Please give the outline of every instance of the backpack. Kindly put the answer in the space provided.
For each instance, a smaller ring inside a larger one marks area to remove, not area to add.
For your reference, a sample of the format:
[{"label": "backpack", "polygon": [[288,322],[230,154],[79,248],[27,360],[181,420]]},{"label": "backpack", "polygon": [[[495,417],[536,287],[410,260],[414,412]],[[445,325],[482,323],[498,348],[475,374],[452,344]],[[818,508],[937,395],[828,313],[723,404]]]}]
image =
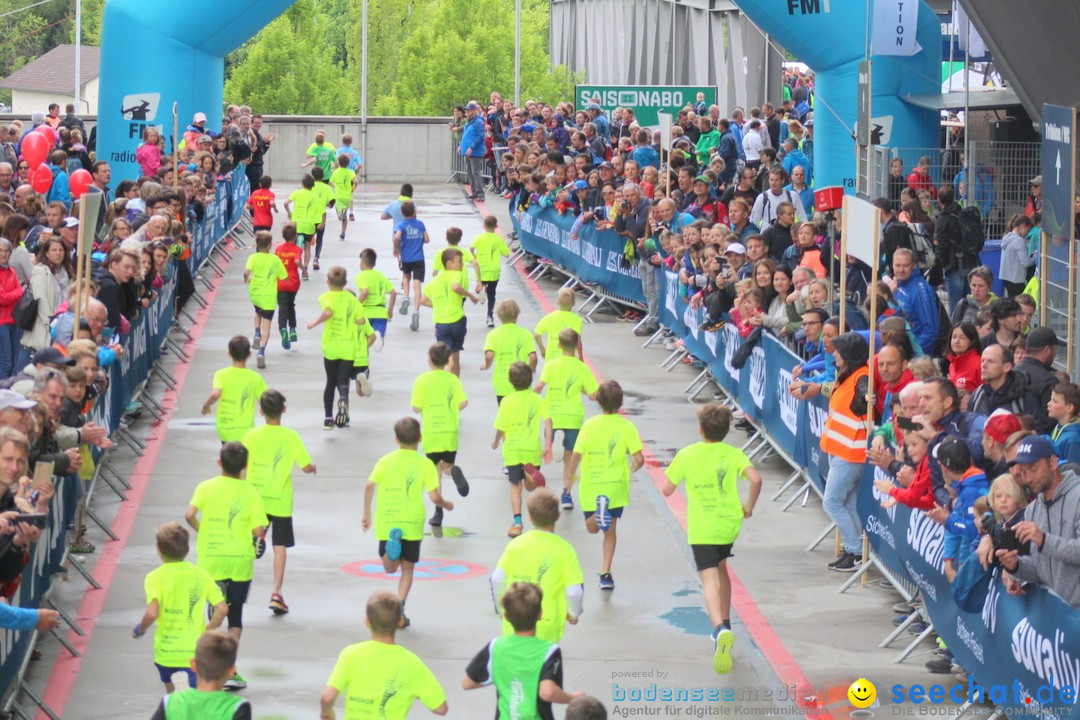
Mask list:
[{"label": "backpack", "polygon": [[985,234],[982,224],[981,215],[977,206],[971,205],[961,209],[957,217],[960,232],[956,250],[958,257],[961,253],[966,257],[977,257],[982,252],[985,242]]},{"label": "backpack", "polygon": [[916,265],[925,276],[929,271],[937,265],[937,256],[933,241],[923,224],[919,223],[905,223],[910,233],[911,248],[915,256]]}]

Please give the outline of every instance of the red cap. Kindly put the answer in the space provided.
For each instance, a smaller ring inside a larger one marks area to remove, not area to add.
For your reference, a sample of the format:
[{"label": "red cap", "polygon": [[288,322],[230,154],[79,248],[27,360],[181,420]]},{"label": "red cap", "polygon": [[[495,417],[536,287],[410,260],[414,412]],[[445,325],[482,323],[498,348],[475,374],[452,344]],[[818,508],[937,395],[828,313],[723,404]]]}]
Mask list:
[{"label": "red cap", "polygon": [[1021,424],[1017,416],[1003,409],[999,409],[992,413],[985,425],[984,430],[985,434],[989,436],[995,441],[1002,444],[1006,442],[1009,436],[1022,429]]}]

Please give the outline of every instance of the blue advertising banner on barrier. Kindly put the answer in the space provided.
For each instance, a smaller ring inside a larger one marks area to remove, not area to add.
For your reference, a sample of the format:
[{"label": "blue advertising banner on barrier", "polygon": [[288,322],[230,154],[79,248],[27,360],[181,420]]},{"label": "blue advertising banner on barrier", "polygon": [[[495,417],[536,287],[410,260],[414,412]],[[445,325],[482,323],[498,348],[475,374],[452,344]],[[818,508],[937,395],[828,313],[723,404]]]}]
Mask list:
[{"label": "blue advertising banner on barrier", "polygon": [[[105,394],[96,403],[92,419],[96,424],[115,431],[126,408],[161,356],[161,348],[173,318],[177,281],[177,269],[173,268],[155,303],[143,311],[123,340],[123,354],[109,369],[109,384]],[[54,575],[60,571],[67,546],[67,528],[74,516],[77,476],[54,477],[58,489],[50,504],[49,521],[40,541],[32,547],[30,560],[21,577],[19,587],[11,601],[12,606],[39,608]],[[243,216],[250,185],[243,173],[234,173],[232,178],[218,183],[214,201],[207,206],[204,221],[191,228],[191,257],[184,262],[194,274],[216,245]],[[0,689],[11,690],[29,644],[32,632],[6,631],[0,634]]]},{"label": "blue advertising banner on barrier", "polygon": [[[1008,596],[999,578],[994,579],[981,612],[965,613],[952,600],[943,570],[944,528],[920,512],[901,506],[881,508],[882,495],[873,487],[874,471],[868,467],[859,486],[859,512],[875,555],[902,579],[920,588],[937,633],[973,677],[972,686],[945,685],[942,703],[964,703],[973,687],[981,687],[991,701],[1006,708],[1009,714],[1035,715],[1042,720],[1067,720],[1076,705],[1076,688],[1080,686],[1080,613],[1043,588],[1030,587],[1023,597]],[[741,369],[732,367],[731,358],[743,341],[730,324],[717,333],[700,331],[703,314],[680,297],[678,275],[666,271],[660,283],[660,322],[678,336],[693,355],[708,366],[717,382],[738,401],[743,411],[759,422],[768,438],[801,468],[820,491],[824,488],[829,459],[820,449],[820,437],[828,411],[828,400],[823,395],[808,401],[797,401],[788,394],[793,368],[802,361],[773,335],[765,333]],[[554,239],[538,241],[533,234],[519,230],[525,249],[560,263],[569,272],[589,282],[599,282],[611,291],[625,279],[585,262],[580,252],[569,251],[561,233],[567,222],[551,211],[530,211],[524,225],[536,230],[540,219],[548,223],[540,229]],[[589,235],[590,246],[620,248],[622,239],[608,231]],[[907,687],[879,688],[895,703],[908,701]]]}]

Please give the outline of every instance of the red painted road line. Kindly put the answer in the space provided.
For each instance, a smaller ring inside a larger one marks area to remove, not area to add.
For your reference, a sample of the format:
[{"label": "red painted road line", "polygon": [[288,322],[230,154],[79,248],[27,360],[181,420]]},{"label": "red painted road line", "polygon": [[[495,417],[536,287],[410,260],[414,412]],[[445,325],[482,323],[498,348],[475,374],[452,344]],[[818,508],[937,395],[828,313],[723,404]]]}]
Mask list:
[{"label": "red painted road line", "polygon": [[[166,391],[161,402],[165,412],[164,418],[149,438],[143,456],[139,458],[130,478],[132,487],[125,502],[121,504],[111,529],[120,540],[107,542],[91,573],[101,586],[101,590],[87,589],[77,609],[76,619],[86,636],[79,636],[70,630],[67,639],[82,655],[74,658],[63,650],[55,662],[43,695],[43,700],[58,716],[63,717],[86,652],[106,603],[119,562],[128,542],[145,492],[168,433],[168,422],[177,404],[196,352],[194,348],[200,338],[221,282],[220,279],[205,296],[207,307],[199,309],[194,326],[188,329],[193,339],[186,344],[194,347],[189,353],[191,362],[177,364],[173,371],[177,389]],[[38,710],[37,720],[49,720],[43,711]]]},{"label": "red painted road line", "polygon": [[[748,630],[755,644],[759,647],[783,686],[795,685],[800,693],[813,687],[807,679],[797,662],[791,655],[754,601],[749,591],[738,577],[734,569],[729,565],[728,569],[732,587],[732,603]],[[526,286],[545,313],[553,311],[554,305],[536,282],[527,276],[522,261],[518,260],[516,267]],[[647,446],[643,450],[645,461],[644,469],[658,490],[666,484],[666,478],[651,450]],[[663,499],[685,533],[686,529],[686,500],[683,494],[675,493]],[[833,720],[831,713],[825,712],[819,703],[801,699],[796,702],[807,709],[814,709],[814,718],[822,720]],[[489,214],[484,203],[480,201],[472,201],[482,215]],[[603,380],[600,374],[586,356],[585,361],[599,380]],[[501,229],[497,227],[496,232],[505,237]]]}]

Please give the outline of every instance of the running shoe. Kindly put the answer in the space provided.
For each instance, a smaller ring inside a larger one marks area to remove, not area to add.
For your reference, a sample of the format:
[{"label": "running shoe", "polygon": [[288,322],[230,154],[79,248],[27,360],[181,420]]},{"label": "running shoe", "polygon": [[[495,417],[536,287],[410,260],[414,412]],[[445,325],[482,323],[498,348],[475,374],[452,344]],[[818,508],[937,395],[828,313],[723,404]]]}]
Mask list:
[{"label": "running shoe", "polygon": [[258,369],[265,369],[266,365],[265,354],[261,352],[257,355],[256,364]]},{"label": "running shoe", "polygon": [[525,472],[527,477],[531,480],[534,487],[539,488],[546,487],[546,479],[538,467],[531,464],[525,464]]},{"label": "running shoe", "polygon": [[486,323],[488,328],[494,328],[495,325],[493,317],[489,314],[486,319]]},{"label": "running shoe", "polygon": [[569,490],[564,490],[561,495],[561,508],[565,510],[572,510],[574,506],[571,494]]},{"label": "running shoe", "polygon": [[354,213],[350,210],[348,214],[348,219],[349,217],[350,222],[355,221]]},{"label": "running shoe", "polygon": [[726,627],[721,629],[716,638],[713,662],[713,669],[718,674],[726,674],[730,672],[732,668],[732,663],[731,652],[734,642],[734,636],[732,631]]},{"label": "running shoe", "polygon": [[320,270],[320,267],[319,258],[317,257],[313,259],[312,264],[312,268],[315,272]]},{"label": "running shoe", "polygon": [[433,527],[441,527],[443,520],[443,508],[439,507],[436,507],[432,517],[429,521],[429,525]]},{"label": "running shoe", "polygon": [[335,425],[333,418],[325,418],[324,421],[324,427],[323,425],[325,431],[330,431],[334,429]]},{"label": "running shoe", "polygon": [[252,350],[259,350],[261,346],[261,333],[256,332],[252,341],[251,346]]},{"label": "running shoe", "polygon": [[286,328],[281,328],[280,332],[281,338],[281,343],[283,348],[287,350],[291,348],[291,341],[289,333]]},{"label": "running shoe", "polygon": [[227,680],[224,685],[224,689],[228,691],[235,691],[245,689],[247,685],[246,679],[238,673],[235,673],[232,677]]},{"label": "running shoe", "polygon": [[96,552],[96,546],[88,542],[84,539],[77,539],[70,544],[68,549],[70,554],[90,554]]},{"label": "running shoe", "polygon": [[411,624],[410,620],[403,612],[398,623],[398,629],[403,629],[408,628]]},{"label": "running shoe", "polygon": [[356,383],[357,381],[358,394],[363,397],[368,397],[372,395],[373,389],[371,382],[365,375],[361,374],[357,376]]},{"label": "running shoe", "polygon": [[265,554],[266,548],[266,542],[264,538],[256,537],[252,539],[255,549],[255,558],[259,559]]},{"label": "running shoe", "polygon": [[523,531],[523,526],[519,524],[515,523],[510,526],[508,532],[508,537],[513,538],[519,537]]},{"label": "running shoe", "polygon": [[297,343],[298,339],[297,331],[295,327],[291,327],[289,331],[289,338],[291,343]]},{"label": "running shoe", "polygon": [[601,532],[605,532],[611,527],[612,521],[612,517],[609,508],[610,499],[605,495],[599,495],[596,499],[595,521],[597,526]]},{"label": "running shoe", "polygon": [[390,561],[395,562],[401,557],[402,551],[402,546],[401,542],[402,536],[402,530],[398,528],[392,528],[389,534],[389,538],[385,544],[385,552],[386,556]]},{"label": "running shoe", "polygon": [[601,573],[599,577],[599,588],[602,590],[613,590],[615,586],[612,574],[610,572],[606,573]]},{"label": "running shoe", "polygon": [[451,469],[450,473],[460,496],[465,498],[469,493],[469,484],[462,470],[455,464]]},{"label": "running shoe", "polygon": [[271,609],[275,615],[283,615],[288,613],[289,609],[283,598],[280,594],[275,593],[270,596],[269,609]]},{"label": "running shoe", "polygon": [[308,282],[309,278],[308,268],[303,266],[301,275],[303,280]]},{"label": "running shoe", "polygon": [[333,421],[338,428],[343,428],[348,427],[350,421],[349,412],[348,399],[345,397],[340,397],[337,404],[337,414]]},{"label": "running shoe", "polygon": [[345,233],[343,232],[342,231],[339,235],[339,240],[344,241],[345,239]]},{"label": "running shoe", "polygon": [[404,297],[399,312],[400,315],[404,316],[408,314],[408,310],[410,302],[408,297]]},{"label": "running shoe", "polygon": [[373,349],[377,352],[381,352],[384,346],[384,337],[382,333],[376,332],[376,341],[373,345]]},{"label": "running shoe", "polygon": [[418,331],[420,323],[419,313],[415,312],[412,317],[410,324],[410,330],[414,331]]}]

